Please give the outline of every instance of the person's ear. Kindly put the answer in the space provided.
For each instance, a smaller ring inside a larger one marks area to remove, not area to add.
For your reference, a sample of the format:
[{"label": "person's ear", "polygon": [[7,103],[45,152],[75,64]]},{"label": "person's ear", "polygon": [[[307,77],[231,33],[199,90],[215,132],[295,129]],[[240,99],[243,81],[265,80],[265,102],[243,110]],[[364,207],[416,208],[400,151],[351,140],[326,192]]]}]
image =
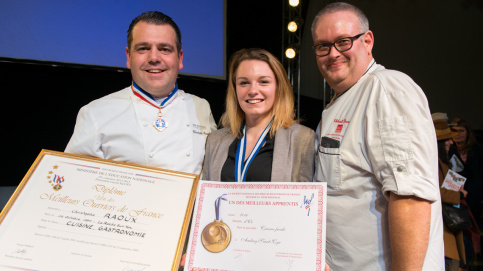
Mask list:
[{"label": "person's ear", "polygon": [[374,36],[372,31],[368,30],[363,36],[363,42],[367,52],[370,54],[372,54],[372,49],[374,45]]},{"label": "person's ear", "polygon": [[127,58],[126,63],[126,65],[129,70],[130,68],[130,54],[129,49],[130,48],[126,47],[126,60]]}]

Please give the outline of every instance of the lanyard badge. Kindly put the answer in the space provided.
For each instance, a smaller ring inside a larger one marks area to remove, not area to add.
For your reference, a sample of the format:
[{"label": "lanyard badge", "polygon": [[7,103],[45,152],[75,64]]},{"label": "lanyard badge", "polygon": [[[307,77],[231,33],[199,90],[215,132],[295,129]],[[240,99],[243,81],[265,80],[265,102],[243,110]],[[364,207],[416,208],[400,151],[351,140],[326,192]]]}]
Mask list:
[{"label": "lanyard badge", "polygon": [[174,100],[177,95],[178,91],[178,86],[176,82],[174,89],[166,99],[158,105],[155,100],[150,94],[143,90],[134,82],[131,86],[133,93],[142,100],[155,107],[159,109],[159,111],[157,114],[157,118],[153,121],[153,125],[156,130],[160,132],[164,131],[168,127],[168,123],[163,117],[162,109],[166,107]]}]

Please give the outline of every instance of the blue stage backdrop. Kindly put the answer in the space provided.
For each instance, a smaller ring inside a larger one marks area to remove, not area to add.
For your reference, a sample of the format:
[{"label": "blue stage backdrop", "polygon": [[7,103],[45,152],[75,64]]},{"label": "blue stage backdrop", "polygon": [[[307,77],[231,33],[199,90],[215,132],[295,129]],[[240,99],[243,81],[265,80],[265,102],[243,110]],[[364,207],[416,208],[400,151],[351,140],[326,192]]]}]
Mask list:
[{"label": "blue stage backdrop", "polygon": [[88,0],[79,1],[62,0],[1,0],[0,8],[0,57],[10,59],[44,61],[58,63],[90,65],[119,68],[125,68],[126,60],[125,53],[127,30],[131,20],[143,12],[153,10],[160,11],[172,17],[181,29],[184,55],[184,67],[181,71],[182,74],[221,79],[225,79],[225,0],[212,0],[208,1],[190,0]]}]

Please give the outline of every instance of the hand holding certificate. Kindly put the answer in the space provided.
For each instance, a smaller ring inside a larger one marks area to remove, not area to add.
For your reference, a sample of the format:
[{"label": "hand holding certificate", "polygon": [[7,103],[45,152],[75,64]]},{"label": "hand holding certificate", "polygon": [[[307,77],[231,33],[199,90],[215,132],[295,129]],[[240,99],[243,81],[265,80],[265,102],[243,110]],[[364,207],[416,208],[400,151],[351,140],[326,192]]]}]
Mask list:
[{"label": "hand holding certificate", "polygon": [[43,151],[19,187],[0,217],[0,269],[22,270],[176,270],[179,261],[192,208],[198,179],[197,175],[180,173],[55,152]]},{"label": "hand holding certificate", "polygon": [[325,270],[325,215],[326,183],[227,183],[200,181],[194,215],[191,230],[186,265],[187,270],[197,269],[224,270]]}]

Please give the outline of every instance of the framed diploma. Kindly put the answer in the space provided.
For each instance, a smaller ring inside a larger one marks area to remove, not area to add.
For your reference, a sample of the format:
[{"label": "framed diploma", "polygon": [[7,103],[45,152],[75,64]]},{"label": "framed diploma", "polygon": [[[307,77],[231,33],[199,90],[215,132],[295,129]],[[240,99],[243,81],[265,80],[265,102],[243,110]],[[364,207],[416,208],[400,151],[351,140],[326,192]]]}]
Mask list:
[{"label": "framed diploma", "polygon": [[198,189],[195,209],[190,234],[185,270],[321,270],[325,269],[326,183],[301,183],[297,182],[289,183],[235,183],[200,181]]},{"label": "framed diploma", "polygon": [[43,150],[37,158],[6,206],[0,216],[0,270],[177,270],[182,252],[194,202],[199,176],[88,157]]}]

